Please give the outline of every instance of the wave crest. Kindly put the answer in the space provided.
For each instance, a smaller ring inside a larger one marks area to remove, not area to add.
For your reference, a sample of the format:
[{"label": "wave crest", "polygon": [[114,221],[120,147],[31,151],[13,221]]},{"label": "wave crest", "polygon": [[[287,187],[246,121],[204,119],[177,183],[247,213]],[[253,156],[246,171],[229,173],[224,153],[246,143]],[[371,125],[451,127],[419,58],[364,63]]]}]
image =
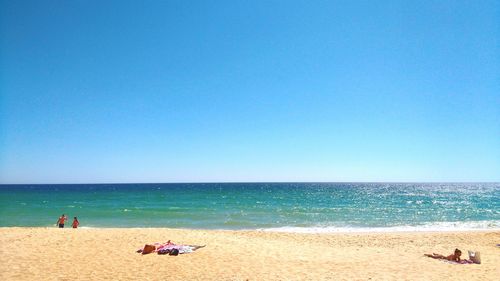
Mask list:
[{"label": "wave crest", "polygon": [[496,220],[494,221],[480,221],[458,222],[431,222],[420,225],[409,225],[385,227],[366,227],[344,226],[318,226],[306,227],[288,226],[272,228],[262,228],[257,230],[263,231],[274,232],[310,233],[351,233],[362,232],[360,233],[369,232],[423,232],[436,231],[440,232],[455,231],[493,230],[500,230],[500,220]]}]

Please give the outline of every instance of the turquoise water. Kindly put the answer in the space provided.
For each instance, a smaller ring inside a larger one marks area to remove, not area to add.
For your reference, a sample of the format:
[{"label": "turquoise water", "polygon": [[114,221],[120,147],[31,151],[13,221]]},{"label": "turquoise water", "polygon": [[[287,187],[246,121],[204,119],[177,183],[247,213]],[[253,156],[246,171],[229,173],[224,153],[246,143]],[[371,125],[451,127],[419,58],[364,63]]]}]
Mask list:
[{"label": "turquoise water", "polygon": [[279,231],[314,232],[400,230],[495,229],[500,229],[500,183],[444,183],[440,184],[414,183],[397,184],[393,183],[227,183],[211,184],[112,184],[94,185],[0,185],[0,226],[53,226],[62,212],[70,217],[77,216],[84,227],[161,227],[215,229],[261,229]]}]

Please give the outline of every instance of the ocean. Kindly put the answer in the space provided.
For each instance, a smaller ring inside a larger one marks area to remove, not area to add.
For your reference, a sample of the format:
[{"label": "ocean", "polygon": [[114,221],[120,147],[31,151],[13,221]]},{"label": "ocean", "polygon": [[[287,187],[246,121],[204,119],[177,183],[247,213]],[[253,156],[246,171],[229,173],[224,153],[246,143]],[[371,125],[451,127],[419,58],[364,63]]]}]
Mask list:
[{"label": "ocean", "polygon": [[100,184],[58,185],[0,185],[0,227],[22,226],[55,227],[56,219],[63,213],[69,217],[69,225],[74,216],[78,217],[82,227],[157,227],[207,229],[254,229],[270,231],[306,232],[423,231],[433,231],[487,229],[500,229],[500,183],[199,183],[187,184]]}]

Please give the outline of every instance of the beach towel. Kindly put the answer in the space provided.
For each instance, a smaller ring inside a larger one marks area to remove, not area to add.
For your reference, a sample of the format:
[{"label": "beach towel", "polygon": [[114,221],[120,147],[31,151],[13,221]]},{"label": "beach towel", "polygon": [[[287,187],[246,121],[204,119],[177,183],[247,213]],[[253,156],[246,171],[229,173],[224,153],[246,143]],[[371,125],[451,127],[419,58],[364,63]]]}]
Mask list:
[{"label": "beach towel", "polygon": [[198,246],[194,245],[182,245],[171,244],[167,245],[164,245],[157,249],[159,253],[159,251],[168,252],[166,251],[178,250],[180,255],[181,254],[188,253],[192,253],[195,249]]},{"label": "beach towel", "polygon": [[443,258],[442,262],[443,261],[447,263],[454,264],[473,264],[475,263],[471,260],[461,260],[460,262],[445,260]]},{"label": "beach towel", "polygon": [[147,254],[157,252],[157,254],[163,255],[168,254],[173,255],[180,254],[191,253],[200,248],[204,247],[206,246],[176,244],[170,241],[163,243],[146,244],[142,249],[137,250],[138,253]]}]

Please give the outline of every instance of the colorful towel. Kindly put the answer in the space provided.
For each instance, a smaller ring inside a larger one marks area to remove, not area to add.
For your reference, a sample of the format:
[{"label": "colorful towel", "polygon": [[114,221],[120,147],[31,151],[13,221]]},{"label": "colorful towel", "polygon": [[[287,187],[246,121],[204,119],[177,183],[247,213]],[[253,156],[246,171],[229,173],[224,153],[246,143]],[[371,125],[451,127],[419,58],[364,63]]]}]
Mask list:
[{"label": "colorful towel", "polygon": [[136,251],[139,253],[147,254],[151,253],[156,252],[159,254],[167,254],[171,252],[171,251],[175,249],[177,250],[179,254],[191,253],[200,248],[204,247],[206,246],[188,245],[176,244],[172,242],[170,240],[164,243],[155,243],[151,245],[154,246],[154,250],[149,250],[145,251],[145,249],[152,249],[150,245],[145,245],[145,247]]},{"label": "colorful towel", "polygon": [[443,261],[448,263],[455,264],[473,264],[475,263],[471,260],[461,260],[460,262],[445,260],[444,258]]}]

